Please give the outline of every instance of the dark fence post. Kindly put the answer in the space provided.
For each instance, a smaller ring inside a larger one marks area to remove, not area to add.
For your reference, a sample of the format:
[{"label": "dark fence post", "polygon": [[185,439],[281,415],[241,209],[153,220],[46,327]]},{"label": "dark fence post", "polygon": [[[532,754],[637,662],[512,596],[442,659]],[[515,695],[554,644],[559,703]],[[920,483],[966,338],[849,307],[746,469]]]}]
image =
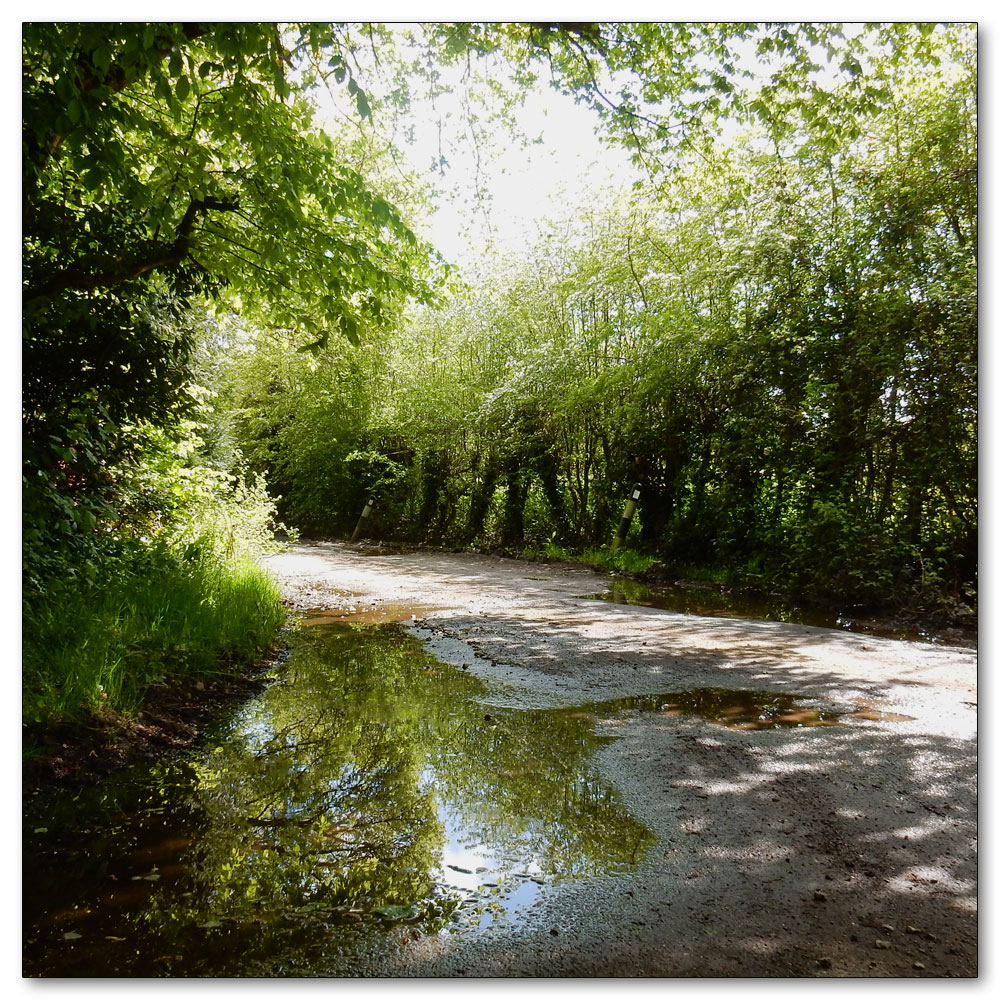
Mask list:
[{"label": "dark fence post", "polygon": [[612,546],[613,551],[618,549],[624,541],[627,535],[636,507],[640,494],[640,484],[636,483],[632,486],[630,495],[625,507],[624,513],[619,524]]}]

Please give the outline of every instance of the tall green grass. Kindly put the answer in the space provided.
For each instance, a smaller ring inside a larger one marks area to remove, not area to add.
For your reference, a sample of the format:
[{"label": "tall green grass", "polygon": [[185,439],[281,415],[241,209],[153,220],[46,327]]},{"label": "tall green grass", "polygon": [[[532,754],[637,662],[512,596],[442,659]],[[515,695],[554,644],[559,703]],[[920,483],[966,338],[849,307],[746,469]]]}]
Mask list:
[{"label": "tall green grass", "polygon": [[79,719],[107,707],[124,715],[137,712],[151,683],[185,675],[202,676],[235,671],[258,658],[274,638],[285,617],[276,586],[252,558],[222,558],[210,547],[189,546],[182,550],[160,547],[138,550],[107,564],[98,586],[53,586],[41,600],[36,600],[26,609],[23,624],[23,713],[27,725]]},{"label": "tall green grass", "polygon": [[643,572],[656,564],[658,560],[654,556],[644,555],[627,548],[611,549],[607,547],[595,548],[588,548],[580,552],[570,550],[551,542],[545,546],[543,554],[546,558],[581,562],[601,570],[632,573]]}]

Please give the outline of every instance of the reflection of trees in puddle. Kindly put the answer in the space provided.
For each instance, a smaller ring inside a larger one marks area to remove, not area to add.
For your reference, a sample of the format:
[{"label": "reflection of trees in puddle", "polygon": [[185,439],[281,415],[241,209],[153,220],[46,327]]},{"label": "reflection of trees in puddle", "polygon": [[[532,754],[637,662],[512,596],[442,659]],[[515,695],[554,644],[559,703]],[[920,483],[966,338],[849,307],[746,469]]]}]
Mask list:
[{"label": "reflection of trees in puddle", "polygon": [[443,670],[412,641],[390,631],[341,628],[309,631],[297,640],[285,682],[275,685],[242,713],[227,741],[203,763],[198,799],[211,820],[211,834],[201,840],[199,876],[209,880],[213,915],[237,916],[266,897],[272,906],[302,908],[318,901],[366,911],[433,901],[432,874],[446,838],[439,808],[446,808],[461,837],[520,867],[530,861],[548,875],[576,875],[606,870],[609,865],[633,862],[649,835],[588,772],[587,757],[597,743],[589,721],[558,713],[487,709],[473,699],[487,690],[480,681],[454,670]]},{"label": "reflection of trees in puddle", "polygon": [[[297,636],[282,677],[239,712],[215,745],[185,766],[185,779],[160,788],[155,801],[195,838],[160,863],[173,863],[178,877],[145,883],[150,891],[128,906],[102,912],[96,885],[87,899],[53,899],[51,907],[89,906],[88,933],[74,944],[75,974],[263,975],[348,968],[351,955],[381,939],[387,926],[414,922],[424,934],[443,928],[468,893],[441,879],[442,863],[455,844],[467,845],[485,860],[481,897],[493,910],[519,875],[565,876],[598,873],[633,863],[652,837],[591,774],[588,755],[599,744],[589,716],[492,708],[474,700],[488,691],[481,681],[434,661],[417,643],[394,629],[343,625],[305,630]],[[60,975],[57,937],[42,963],[48,975]],[[108,940],[129,942],[110,959]],[[131,780],[156,783],[156,771]]]},{"label": "reflection of trees in puddle", "polygon": [[588,768],[588,756],[603,741],[593,733],[592,720],[554,711],[491,710],[490,721],[457,756],[444,757],[440,746],[437,759],[432,759],[439,796],[461,814],[464,826],[482,845],[494,845],[498,853],[510,856],[512,866],[532,859],[544,875],[587,875],[634,863],[648,841],[648,831],[625,813],[615,796]]},{"label": "reflection of trees in puddle", "polygon": [[285,681],[272,687],[241,714],[224,744],[205,760],[198,796],[211,821],[211,834],[202,839],[197,877],[206,886],[200,917],[240,919],[267,900],[267,906],[301,914],[344,908],[355,913],[420,920],[424,929],[438,929],[461,895],[436,878],[447,835],[491,856],[490,878],[530,865],[548,875],[582,875],[633,862],[650,836],[588,772],[587,756],[598,743],[589,720],[553,713],[486,708],[475,700],[487,687],[469,675],[442,667],[413,641],[392,630],[342,627],[309,630],[297,639]]}]

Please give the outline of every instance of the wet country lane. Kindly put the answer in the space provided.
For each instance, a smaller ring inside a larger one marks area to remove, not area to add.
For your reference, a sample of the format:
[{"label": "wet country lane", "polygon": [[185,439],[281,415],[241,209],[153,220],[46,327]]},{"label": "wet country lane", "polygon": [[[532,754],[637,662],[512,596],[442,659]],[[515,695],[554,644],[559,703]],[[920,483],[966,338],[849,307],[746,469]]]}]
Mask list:
[{"label": "wet country lane", "polygon": [[589,712],[492,708],[486,684],[426,653],[418,642],[393,625],[323,624],[302,627],[268,688],[216,728],[198,754],[129,771],[33,819],[25,833],[25,974],[38,976],[258,976],[371,974],[391,954],[427,934],[467,935],[526,919],[541,887],[556,880],[632,868],[653,839],[593,771],[589,757],[599,742]]}]

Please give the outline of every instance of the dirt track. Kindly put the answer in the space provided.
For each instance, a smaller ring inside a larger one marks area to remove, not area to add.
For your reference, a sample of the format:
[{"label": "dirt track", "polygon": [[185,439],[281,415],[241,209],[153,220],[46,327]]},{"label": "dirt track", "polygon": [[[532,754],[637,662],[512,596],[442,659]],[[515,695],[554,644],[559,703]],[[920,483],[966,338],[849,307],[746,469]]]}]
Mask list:
[{"label": "dirt track", "polygon": [[289,600],[301,608],[330,608],[329,616],[406,622],[441,659],[467,668],[495,686],[497,704],[528,706],[581,705],[625,696],[711,688],[787,692],[814,708],[845,713],[842,726],[739,731],[692,716],[636,712],[598,724],[619,737],[599,752],[596,765],[658,839],[635,873],[548,885],[529,918],[475,937],[423,937],[387,966],[358,974],[404,976],[975,976],[977,972],[976,654],[972,651],[771,622],[699,617],[579,598],[602,590],[602,577],[577,567],[444,553],[368,554],[363,547],[314,542],[268,560]]}]

